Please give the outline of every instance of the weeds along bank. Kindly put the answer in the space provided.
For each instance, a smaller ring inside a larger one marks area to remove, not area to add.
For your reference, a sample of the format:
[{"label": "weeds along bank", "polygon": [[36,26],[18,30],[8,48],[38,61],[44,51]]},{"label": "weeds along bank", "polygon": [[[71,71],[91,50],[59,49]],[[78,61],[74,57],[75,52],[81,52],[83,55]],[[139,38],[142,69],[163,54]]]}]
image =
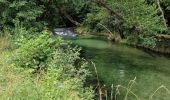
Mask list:
[{"label": "weeds along bank", "polygon": [[5,100],[17,100],[21,99],[26,100],[91,100],[93,97],[93,92],[91,88],[87,87],[83,87],[83,83],[86,77],[90,73],[85,69],[86,65],[85,61],[78,65],[81,66],[75,66],[74,62],[79,59],[79,50],[81,49],[76,47],[72,48],[60,38],[54,37],[51,36],[48,31],[45,31],[37,33],[30,30],[27,30],[23,28],[18,28],[17,31],[18,35],[12,36],[8,38],[1,36],[0,44],[5,44],[0,46],[0,53],[1,51],[0,60],[0,99]]}]

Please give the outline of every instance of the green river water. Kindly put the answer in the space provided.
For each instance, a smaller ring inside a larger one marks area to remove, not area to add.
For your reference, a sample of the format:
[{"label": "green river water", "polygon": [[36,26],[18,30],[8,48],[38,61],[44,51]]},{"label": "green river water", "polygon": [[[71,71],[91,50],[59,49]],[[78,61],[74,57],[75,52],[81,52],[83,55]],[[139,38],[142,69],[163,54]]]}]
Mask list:
[{"label": "green river water", "polygon": [[[149,100],[149,98],[159,86],[164,85],[169,89],[170,89],[170,59],[164,56],[155,54],[150,52],[146,52],[142,50],[124,45],[110,43],[106,41],[94,39],[77,39],[72,41],[74,43],[82,47],[83,47],[82,56],[89,61],[93,61],[96,65],[97,70],[98,72],[99,78],[106,86],[108,90],[111,90],[111,86],[113,83],[113,86],[120,85],[127,86],[130,80],[134,79],[136,76],[136,83],[132,86],[132,90],[135,94],[139,96],[141,100]],[[154,95],[152,100],[170,100],[170,95],[163,89],[161,89]],[[120,94],[121,95],[117,96],[117,100],[124,100],[124,95],[123,89],[120,90]],[[129,94],[128,96],[128,100],[136,100],[133,96]],[[92,71],[95,69],[91,66],[89,69]]]}]

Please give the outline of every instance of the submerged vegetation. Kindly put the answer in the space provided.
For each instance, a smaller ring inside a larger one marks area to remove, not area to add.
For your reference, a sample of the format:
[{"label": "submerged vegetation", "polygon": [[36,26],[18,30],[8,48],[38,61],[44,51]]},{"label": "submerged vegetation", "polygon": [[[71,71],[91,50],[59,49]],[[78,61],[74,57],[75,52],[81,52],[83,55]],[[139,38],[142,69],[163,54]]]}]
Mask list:
[{"label": "submerged vegetation", "polygon": [[[90,70],[89,72],[87,61],[80,57],[81,48],[72,45],[60,37],[53,36],[53,29],[57,27],[74,27],[76,31],[79,35],[87,35],[92,34],[96,36],[101,35],[99,36],[106,37],[110,41],[118,42],[139,47],[146,48],[163,53],[170,53],[170,45],[166,42],[170,40],[170,28],[169,30],[170,22],[170,0],[0,0],[0,67],[0,99],[5,100],[33,100],[31,99],[40,100],[90,100],[98,98],[102,100],[102,93],[101,87],[98,87],[98,93],[93,89],[96,87],[86,86],[85,84],[87,76],[91,75]],[[124,88],[127,90],[124,100],[126,100],[129,93],[135,96],[128,88]],[[162,86],[150,97],[150,100],[159,89],[164,88],[169,93],[168,89]],[[111,99],[113,99],[113,93],[111,93]],[[115,94],[118,93],[118,88]],[[98,80],[98,86],[99,84],[99,78]]]}]

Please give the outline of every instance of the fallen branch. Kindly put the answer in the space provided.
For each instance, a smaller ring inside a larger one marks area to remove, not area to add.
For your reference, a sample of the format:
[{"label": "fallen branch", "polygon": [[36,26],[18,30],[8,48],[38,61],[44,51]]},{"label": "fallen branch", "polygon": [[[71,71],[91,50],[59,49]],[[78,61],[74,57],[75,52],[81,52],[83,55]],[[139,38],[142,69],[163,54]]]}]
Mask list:
[{"label": "fallen branch", "polygon": [[159,39],[163,39],[170,40],[170,35],[161,34],[158,34],[154,36]]}]

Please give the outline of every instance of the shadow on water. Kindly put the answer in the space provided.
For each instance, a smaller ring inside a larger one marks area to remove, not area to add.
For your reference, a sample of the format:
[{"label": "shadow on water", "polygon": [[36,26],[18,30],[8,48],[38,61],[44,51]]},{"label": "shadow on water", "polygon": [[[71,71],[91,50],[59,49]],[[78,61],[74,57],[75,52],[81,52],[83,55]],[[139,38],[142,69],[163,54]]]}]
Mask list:
[{"label": "shadow on water", "polygon": [[[149,97],[159,86],[164,85],[168,87],[170,90],[170,59],[161,55],[159,55],[152,53],[148,53],[138,49],[123,45],[117,44],[112,44],[105,41],[92,39],[76,39],[78,40],[73,40],[73,43],[78,45],[82,47],[83,49],[81,52],[81,56],[89,61],[93,61],[96,65],[100,81],[104,84],[105,84],[107,89],[109,90],[110,89],[112,84],[115,86],[119,84],[122,85],[127,86],[128,82],[136,77],[137,78],[136,83],[133,87],[132,91],[135,93],[144,100],[148,100]],[[170,96],[167,95],[165,91],[159,91],[155,97],[154,100],[170,100]],[[90,65],[89,69],[93,72],[94,68]],[[130,98],[129,100],[135,100],[130,95],[129,99]],[[122,100],[121,96],[118,100]]]}]

